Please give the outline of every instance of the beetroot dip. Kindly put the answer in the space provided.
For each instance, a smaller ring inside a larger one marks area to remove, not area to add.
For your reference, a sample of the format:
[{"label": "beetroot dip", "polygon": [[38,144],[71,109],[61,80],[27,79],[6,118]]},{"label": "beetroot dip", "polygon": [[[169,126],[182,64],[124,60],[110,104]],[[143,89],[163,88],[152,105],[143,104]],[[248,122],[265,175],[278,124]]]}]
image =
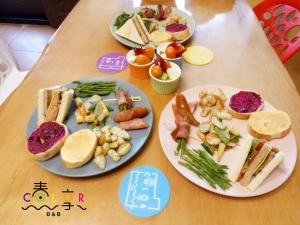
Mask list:
[{"label": "beetroot dip", "polygon": [[27,144],[28,149],[31,153],[36,154],[47,151],[48,150],[64,137],[66,132],[64,126],[61,125],[55,122],[49,121],[51,122],[45,122],[40,125],[31,135],[28,139]]},{"label": "beetroot dip", "polygon": [[187,25],[185,24],[174,23],[166,26],[166,31],[174,33],[172,32],[179,32],[184,30],[187,29]]},{"label": "beetroot dip", "polygon": [[229,105],[231,109],[237,112],[242,113],[249,113],[257,111],[262,104],[263,104],[261,96],[254,92],[248,91],[241,91],[235,94],[231,97]]}]

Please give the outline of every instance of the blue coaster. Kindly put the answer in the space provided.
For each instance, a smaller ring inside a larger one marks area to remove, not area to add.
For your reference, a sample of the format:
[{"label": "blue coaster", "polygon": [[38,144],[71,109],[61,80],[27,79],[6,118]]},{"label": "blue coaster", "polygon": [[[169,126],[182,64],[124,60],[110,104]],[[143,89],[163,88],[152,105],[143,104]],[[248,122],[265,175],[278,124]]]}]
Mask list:
[{"label": "blue coaster", "polygon": [[123,207],[131,214],[140,217],[149,217],[157,214],[162,211],[165,207],[169,199],[170,195],[170,188],[169,183],[167,179],[163,173],[159,170],[151,166],[140,166],[133,169],[126,174],[123,178],[120,185],[119,190],[119,197]]}]

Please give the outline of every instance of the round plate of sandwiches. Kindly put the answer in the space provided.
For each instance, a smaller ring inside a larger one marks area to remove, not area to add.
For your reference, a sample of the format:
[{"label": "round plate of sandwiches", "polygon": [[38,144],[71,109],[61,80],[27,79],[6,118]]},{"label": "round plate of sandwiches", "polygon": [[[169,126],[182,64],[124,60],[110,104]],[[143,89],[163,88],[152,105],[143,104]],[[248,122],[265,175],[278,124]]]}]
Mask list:
[{"label": "round plate of sandwiches", "polygon": [[55,174],[70,177],[86,177],[105,173],[119,167],[130,159],[140,151],[150,134],[153,122],[153,114],[151,105],[149,101],[142,91],[135,86],[125,81],[113,78],[92,77],[71,83],[63,86],[59,85],[52,87],[43,88],[38,91],[37,103],[37,107],[33,112],[29,120],[26,132],[27,147],[27,151],[32,158],[37,161],[40,166]]},{"label": "round plate of sandwiches", "polygon": [[187,41],[193,34],[195,30],[195,21],[190,15],[183,11],[173,7],[159,4],[157,5],[147,5],[128,10],[125,11],[114,18],[110,26],[110,31],[117,40],[123,44],[132,48],[146,46],[155,47],[163,43],[175,40],[180,43]]},{"label": "round plate of sandwiches", "polygon": [[242,90],[233,87],[217,85],[206,85],[194,87],[176,95],[166,106],[161,115],[159,125],[159,138],[164,152],[171,164],[186,178],[197,185],[209,191],[227,196],[238,197],[249,197],[261,195],[272,191],[280,186],[289,178],[295,166],[297,155],[297,149],[295,137],[291,127],[291,119],[287,113],[276,109],[257,92],[249,90]]}]

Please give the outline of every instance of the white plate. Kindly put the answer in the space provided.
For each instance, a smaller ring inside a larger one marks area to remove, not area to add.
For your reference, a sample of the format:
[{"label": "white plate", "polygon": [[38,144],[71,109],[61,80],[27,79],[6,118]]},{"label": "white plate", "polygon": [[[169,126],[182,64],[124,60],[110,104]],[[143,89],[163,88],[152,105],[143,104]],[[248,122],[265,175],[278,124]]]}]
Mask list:
[{"label": "white plate", "polygon": [[[249,197],[261,195],[272,191],[284,183],[291,174],[295,166],[297,155],[297,148],[294,133],[291,131],[288,135],[281,139],[276,139],[269,142],[270,145],[276,147],[287,154],[281,163],[267,178],[254,192],[249,190],[238,183],[233,184],[232,187],[225,191],[219,188],[215,189],[210,186],[206,181],[201,179],[194,173],[178,163],[179,157],[174,154],[174,150],[176,149],[177,143],[171,138],[170,133],[175,127],[174,117],[172,110],[172,104],[176,103],[174,97],[166,106],[162,112],[159,124],[159,138],[164,152],[171,164],[185,177],[197,185],[207,190],[223,195],[235,197]],[[224,153],[223,157],[220,163],[229,166],[228,175],[230,176],[234,170],[235,162],[239,155],[239,151],[246,139],[250,135],[247,130],[247,124],[248,120],[243,120],[233,119],[225,123],[232,125],[238,129],[243,137],[240,141],[240,145],[237,147]],[[205,88],[210,91],[220,87],[228,98],[227,103],[231,96],[241,90],[228,86],[214,85],[207,85],[205,86],[198,86],[182,92],[188,101],[198,101],[199,99],[198,95],[200,90]],[[190,137],[191,137],[188,143],[188,147],[197,149],[201,147],[201,141],[197,137],[196,132],[197,128],[191,127]],[[200,117],[201,109],[198,107],[194,115],[200,122],[209,119]],[[264,101],[264,110],[269,111],[276,110],[269,102]]]},{"label": "white plate", "polygon": [[[188,40],[193,34],[195,30],[195,22],[193,18],[190,15],[183,11],[176,8],[172,7],[172,13],[177,14],[183,17],[184,18],[186,18],[187,24],[189,31],[189,36],[185,39],[177,42],[182,43]],[[117,29],[114,25],[115,21],[118,16],[122,14],[122,12],[121,12],[116,16],[114,17],[110,26],[110,30],[115,39],[127,46],[130,47],[134,48],[135,47],[141,47],[141,46],[137,44],[119,36],[116,34],[115,33]],[[141,8],[145,8],[146,7],[151,8],[156,10],[157,9],[157,5],[142,5],[144,6],[134,8],[132,9],[122,11],[130,14],[139,12]],[[162,21],[159,21],[155,20],[159,25],[159,30],[165,30],[162,26]],[[163,5],[164,8],[167,6]],[[155,47],[154,44],[153,47]]]}]

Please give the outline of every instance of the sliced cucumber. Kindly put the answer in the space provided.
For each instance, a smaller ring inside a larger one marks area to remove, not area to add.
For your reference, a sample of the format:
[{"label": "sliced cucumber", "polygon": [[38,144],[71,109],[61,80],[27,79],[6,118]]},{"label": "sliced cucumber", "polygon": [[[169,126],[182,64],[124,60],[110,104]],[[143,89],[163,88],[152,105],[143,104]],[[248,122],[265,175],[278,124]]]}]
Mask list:
[{"label": "sliced cucumber", "polygon": [[167,73],[163,73],[161,77],[162,80],[169,80],[169,77]]}]

